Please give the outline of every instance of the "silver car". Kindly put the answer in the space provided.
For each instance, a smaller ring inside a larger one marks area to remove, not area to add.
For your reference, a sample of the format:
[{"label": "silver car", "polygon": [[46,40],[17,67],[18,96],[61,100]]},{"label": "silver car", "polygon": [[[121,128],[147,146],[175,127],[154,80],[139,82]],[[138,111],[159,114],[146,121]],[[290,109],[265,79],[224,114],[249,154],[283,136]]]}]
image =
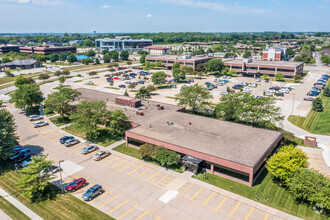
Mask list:
[{"label": "silver car", "polygon": [[34,128],[42,127],[47,125],[50,124],[46,121],[37,121],[39,122],[34,122],[33,124]]},{"label": "silver car", "polygon": [[94,155],[94,160],[97,161],[98,161],[112,154],[108,151],[100,151]]},{"label": "silver car", "polygon": [[43,116],[39,115],[31,115],[29,118],[30,121],[33,121],[43,119]]},{"label": "silver car", "polygon": [[95,145],[89,145],[85,147],[84,147],[81,152],[83,153],[81,154],[88,154],[99,149],[99,147]]}]

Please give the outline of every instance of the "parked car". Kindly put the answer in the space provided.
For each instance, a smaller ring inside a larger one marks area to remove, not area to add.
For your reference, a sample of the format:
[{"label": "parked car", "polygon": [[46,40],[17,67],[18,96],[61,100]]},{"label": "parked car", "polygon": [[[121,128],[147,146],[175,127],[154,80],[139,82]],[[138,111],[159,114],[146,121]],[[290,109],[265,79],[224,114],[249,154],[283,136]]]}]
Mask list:
[{"label": "parked car", "polygon": [[256,88],[257,86],[257,84],[255,83],[251,83],[250,82],[249,87]]},{"label": "parked car", "polygon": [[79,139],[71,139],[66,141],[65,140],[64,144],[66,147],[70,147],[81,142],[80,141]]},{"label": "parked car", "polygon": [[108,81],[106,82],[111,82],[113,80],[111,79],[113,78],[109,77],[105,79]]},{"label": "parked car", "polygon": [[241,82],[240,85],[244,86],[243,87],[248,85],[249,84],[245,82]]},{"label": "parked car", "polygon": [[273,96],[274,93],[267,91],[267,93],[266,91],[264,95],[267,96]]},{"label": "parked car", "polygon": [[34,128],[36,128],[46,126],[49,124],[47,121],[37,121],[39,122],[34,122],[33,124]]},{"label": "parked car", "polygon": [[94,85],[94,82],[90,81],[88,81],[87,84],[90,85]]},{"label": "parked car", "polygon": [[319,85],[323,86],[326,84],[324,83],[318,82],[313,84],[315,85],[313,86],[321,86]]},{"label": "parked car", "polygon": [[250,88],[244,88],[242,92],[244,93],[248,92],[252,92],[252,89]]},{"label": "parked car", "polygon": [[22,146],[18,145],[14,146],[12,153],[13,151],[13,155],[14,154],[19,151],[23,150]]},{"label": "parked car", "polygon": [[15,164],[16,163],[20,163],[26,160],[27,159],[28,159],[33,155],[31,154],[26,154],[28,155],[23,155],[14,159]]},{"label": "parked car", "polygon": [[81,152],[83,153],[81,154],[88,154],[99,149],[99,147],[95,145],[89,145],[85,147],[84,147]]},{"label": "parked car", "polygon": [[306,97],[302,100],[309,101],[314,101],[316,99],[312,97]]},{"label": "parked car", "polygon": [[219,83],[216,83],[216,85],[221,86],[225,85],[221,82],[217,82]]},{"label": "parked car", "polygon": [[200,76],[196,76],[195,79],[201,79],[201,77]]},{"label": "parked car", "polygon": [[88,201],[93,199],[96,196],[100,194],[102,194],[103,191],[102,186],[101,186],[97,184],[93,186],[86,191],[87,192],[83,194],[82,198],[84,201]]},{"label": "parked car", "polygon": [[261,79],[259,78],[255,81],[257,82],[261,82]]},{"label": "parked car", "polygon": [[239,84],[235,85],[231,88],[235,89],[239,89],[243,88],[243,85]]},{"label": "parked car", "polygon": [[23,167],[27,167],[32,161],[33,163],[33,161],[32,157],[28,157],[28,158],[23,161],[22,161],[20,165]]},{"label": "parked car", "polygon": [[65,136],[61,138],[60,138],[59,142],[62,144],[64,144],[66,141],[74,139],[74,137],[72,136]]},{"label": "parked car", "polygon": [[119,88],[125,88],[127,87],[123,84],[121,84],[120,83]]},{"label": "parked car", "polygon": [[223,78],[222,82],[226,83],[230,82],[228,80],[224,79]]},{"label": "parked car", "polygon": [[49,175],[59,172],[61,170],[58,166],[52,165],[48,167],[41,171],[40,174],[42,176],[47,174]]},{"label": "parked car", "polygon": [[86,185],[86,180],[83,178],[77,178],[79,179],[75,179],[68,185],[67,185],[66,189],[68,192],[72,192],[75,191],[80,188]]},{"label": "parked car", "polygon": [[24,156],[31,156],[32,154],[31,150],[29,149],[23,149],[19,151],[18,151],[12,155],[10,157],[11,160],[15,160],[17,158]]},{"label": "parked car", "polygon": [[43,119],[43,116],[39,115],[31,115],[29,118],[30,121],[33,121]]},{"label": "parked car", "polygon": [[220,95],[226,95],[230,94],[226,91],[222,91],[221,93],[220,91]]},{"label": "parked car", "polygon": [[108,151],[101,151],[97,152],[94,156],[94,160],[97,161],[98,161],[112,154]]},{"label": "parked car", "polygon": [[310,91],[314,91],[320,93],[321,91],[322,90],[316,87],[312,87]]},{"label": "parked car", "polygon": [[315,91],[311,91],[307,93],[307,96],[318,96],[319,94],[319,93]]},{"label": "parked car", "polygon": [[230,93],[235,93],[235,90],[231,89],[228,89],[227,92]]},{"label": "parked car", "polygon": [[286,89],[282,89],[278,91],[284,93],[288,94],[290,91],[291,90]]}]

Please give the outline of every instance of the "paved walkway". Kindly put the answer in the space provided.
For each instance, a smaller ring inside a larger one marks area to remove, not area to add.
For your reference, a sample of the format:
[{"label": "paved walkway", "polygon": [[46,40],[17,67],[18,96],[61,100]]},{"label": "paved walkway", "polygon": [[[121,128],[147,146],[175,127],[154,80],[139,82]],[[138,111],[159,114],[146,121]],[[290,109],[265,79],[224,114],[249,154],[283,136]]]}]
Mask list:
[{"label": "paved walkway", "polygon": [[3,220],[10,220],[13,218],[11,218],[5,213],[0,209],[0,219]]},{"label": "paved walkway", "polygon": [[303,139],[306,137],[304,136],[309,136],[316,137],[318,147],[322,148],[322,153],[324,160],[328,167],[329,165],[330,167],[330,136],[313,134],[298,127],[294,125],[290,122],[285,119],[282,124],[284,129],[291,132],[296,136]]},{"label": "paved walkway", "polygon": [[27,207],[13,197],[5,191],[4,190],[0,188],[0,196],[1,196],[5,199],[12,204],[26,215],[32,219],[33,220],[41,220],[43,219]]}]

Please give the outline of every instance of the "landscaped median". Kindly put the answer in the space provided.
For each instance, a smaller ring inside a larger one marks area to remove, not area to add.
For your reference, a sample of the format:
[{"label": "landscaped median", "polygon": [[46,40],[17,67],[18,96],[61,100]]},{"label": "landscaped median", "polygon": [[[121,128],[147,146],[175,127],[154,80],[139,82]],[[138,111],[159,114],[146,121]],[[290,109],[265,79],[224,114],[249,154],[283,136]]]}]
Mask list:
[{"label": "landscaped median", "polygon": [[[31,203],[31,200],[26,196],[21,193],[19,188],[16,184],[21,175],[16,171],[8,169],[8,166],[1,164],[0,168],[7,171],[0,176],[0,187],[13,196],[22,203],[33,211],[38,215],[44,219],[92,219],[90,220],[99,219],[107,219],[111,220],[111,217],[90,205],[75,197],[69,194],[65,194],[64,196],[61,196],[61,190],[57,187],[53,185],[50,186],[52,193],[49,198],[41,202]],[[0,198],[0,207],[14,219],[27,219],[25,215],[17,210],[9,204],[3,201],[3,198]]]}]

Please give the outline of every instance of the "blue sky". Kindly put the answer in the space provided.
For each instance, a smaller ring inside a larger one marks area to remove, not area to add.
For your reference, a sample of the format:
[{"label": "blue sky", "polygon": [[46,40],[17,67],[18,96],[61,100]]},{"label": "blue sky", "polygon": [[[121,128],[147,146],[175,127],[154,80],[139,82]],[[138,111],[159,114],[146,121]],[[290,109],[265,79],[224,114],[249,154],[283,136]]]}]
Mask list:
[{"label": "blue sky", "polygon": [[245,32],[268,31],[330,31],[330,0],[204,0],[0,0],[0,7],[1,33],[59,32],[90,32],[95,29],[98,33],[111,32],[172,32],[189,31],[212,32]]}]

